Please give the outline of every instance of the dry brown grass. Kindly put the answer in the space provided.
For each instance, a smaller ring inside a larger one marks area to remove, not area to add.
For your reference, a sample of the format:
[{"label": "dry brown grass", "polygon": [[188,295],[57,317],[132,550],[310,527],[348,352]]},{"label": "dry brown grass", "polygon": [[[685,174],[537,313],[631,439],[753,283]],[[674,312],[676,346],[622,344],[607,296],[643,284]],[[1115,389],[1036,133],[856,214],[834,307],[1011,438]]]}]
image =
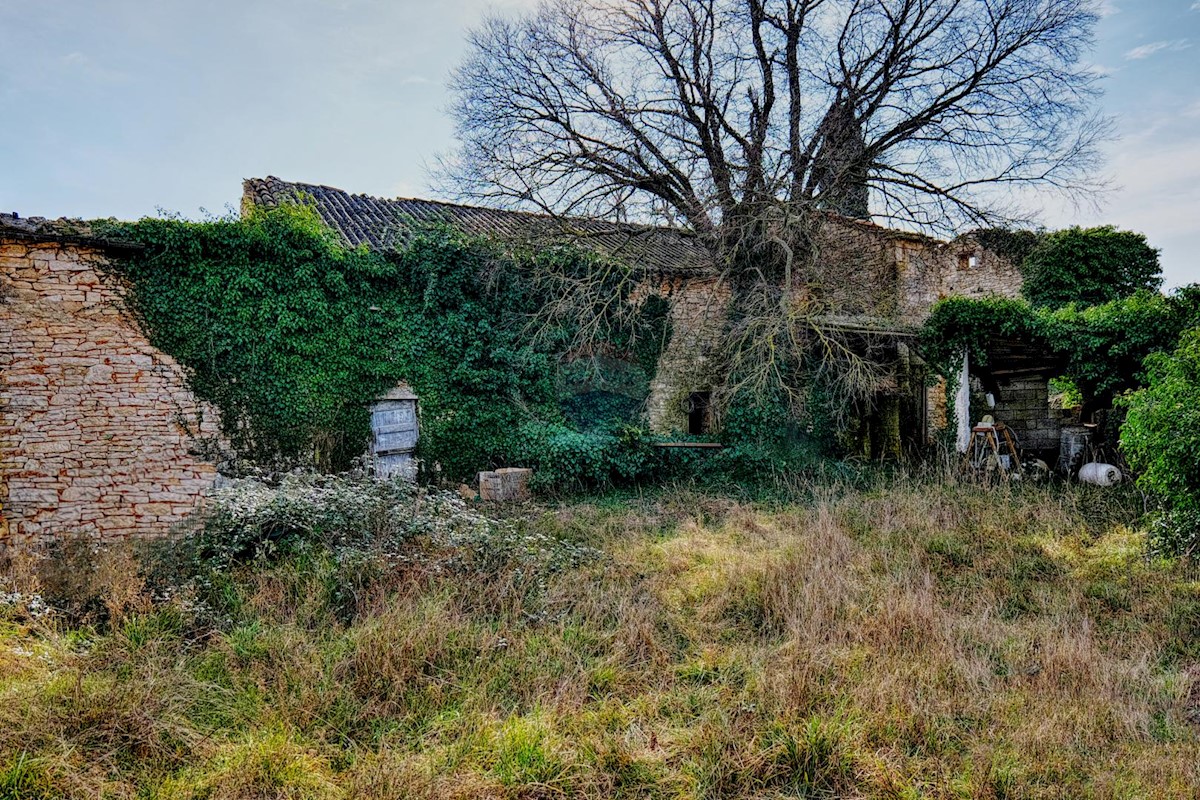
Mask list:
[{"label": "dry brown grass", "polygon": [[1193,798],[1200,792],[1200,587],[1185,567],[1147,560],[1122,508],[1100,493],[916,483],[859,491],[818,489],[807,503],[753,505],[683,493],[635,501],[567,505],[534,513],[522,526],[602,548],[606,557],[531,588],[511,571],[472,576],[412,566],[365,583],[350,612],[330,602],[330,565],[311,558],[242,576],[230,589],[229,621],[212,631],[196,627],[177,601],[149,606],[120,569],[96,568],[93,581],[116,583],[104,630],[29,620],[13,609],[0,625],[0,797],[325,798],[548,797]]}]

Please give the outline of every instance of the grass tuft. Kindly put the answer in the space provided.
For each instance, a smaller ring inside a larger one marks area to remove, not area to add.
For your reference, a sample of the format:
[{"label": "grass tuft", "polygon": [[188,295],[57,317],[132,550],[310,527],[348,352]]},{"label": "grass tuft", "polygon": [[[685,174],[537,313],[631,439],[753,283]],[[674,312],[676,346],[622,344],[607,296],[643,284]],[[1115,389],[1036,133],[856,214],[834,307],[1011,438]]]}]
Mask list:
[{"label": "grass tuft", "polygon": [[804,484],[794,495],[755,502],[677,491],[528,509],[494,522],[454,506],[462,524],[350,550],[308,544],[205,574],[204,582],[163,587],[137,555],[65,548],[56,558],[16,562],[7,574],[0,611],[0,798],[734,798],[1191,798],[1200,795],[1200,585],[1189,566],[1148,557],[1133,498],[1068,487],[977,487],[910,478],[848,485]]}]

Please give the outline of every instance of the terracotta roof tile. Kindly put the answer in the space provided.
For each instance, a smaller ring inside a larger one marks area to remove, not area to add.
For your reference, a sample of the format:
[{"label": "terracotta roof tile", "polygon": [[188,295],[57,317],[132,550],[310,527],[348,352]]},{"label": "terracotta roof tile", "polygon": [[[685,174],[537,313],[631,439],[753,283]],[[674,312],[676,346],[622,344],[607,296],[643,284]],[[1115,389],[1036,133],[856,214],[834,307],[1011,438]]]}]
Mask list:
[{"label": "terracotta roof tile", "polygon": [[706,272],[711,269],[711,255],[694,233],[679,229],[614,223],[585,218],[559,217],[409,198],[385,199],[347,192],[327,186],[290,182],[272,176],[244,181],[243,202],[268,208],[310,197],[322,219],[351,246],[363,245],[382,250],[399,248],[424,224],[447,224],[471,235],[518,243],[573,243],[619,259],[631,265],[669,274]]},{"label": "terracotta roof tile", "polygon": [[41,217],[22,217],[15,213],[0,213],[0,239],[13,239],[27,241],[84,245],[107,250],[120,251],[139,250],[143,247],[137,243],[119,241],[108,238],[94,230],[92,222],[76,219],[61,218],[52,220]]}]

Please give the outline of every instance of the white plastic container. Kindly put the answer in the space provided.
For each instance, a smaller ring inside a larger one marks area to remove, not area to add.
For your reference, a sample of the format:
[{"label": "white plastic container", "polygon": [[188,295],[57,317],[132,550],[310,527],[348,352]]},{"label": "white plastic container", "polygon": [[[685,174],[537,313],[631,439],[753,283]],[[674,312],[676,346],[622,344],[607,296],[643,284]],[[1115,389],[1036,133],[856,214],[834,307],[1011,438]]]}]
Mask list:
[{"label": "white plastic container", "polygon": [[1121,472],[1116,466],[1095,462],[1081,465],[1078,476],[1080,482],[1105,487],[1119,484],[1123,477]]}]

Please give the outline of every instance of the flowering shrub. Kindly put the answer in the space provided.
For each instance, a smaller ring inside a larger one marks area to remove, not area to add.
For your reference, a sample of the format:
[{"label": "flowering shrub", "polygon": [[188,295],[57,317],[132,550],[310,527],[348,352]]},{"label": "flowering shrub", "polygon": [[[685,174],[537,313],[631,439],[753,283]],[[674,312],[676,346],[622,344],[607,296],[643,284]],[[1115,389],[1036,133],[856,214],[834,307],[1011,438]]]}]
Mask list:
[{"label": "flowering shrub", "polygon": [[410,538],[419,534],[448,537],[465,529],[473,530],[491,523],[484,517],[467,509],[459,497],[446,492],[428,491],[401,480],[385,481],[354,475],[322,475],[307,473],[288,473],[275,485],[251,479],[237,479],[217,492],[188,543],[197,557],[212,567],[224,568],[238,562],[266,559],[298,549],[319,545],[332,549],[362,549],[393,550]]},{"label": "flowering shrub", "polygon": [[438,572],[453,571],[489,574],[511,569],[516,579],[541,581],[547,574],[596,558],[595,550],[524,529],[519,521],[492,518],[476,509],[453,492],[423,488],[401,480],[376,480],[361,474],[324,475],[290,472],[275,484],[239,478],[217,492],[191,532],[168,543],[160,558],[159,583],[199,582],[201,589],[213,590],[233,567],[251,563],[262,565],[310,556],[332,562],[348,582],[361,582],[366,575],[376,575],[399,566],[422,566]]}]

